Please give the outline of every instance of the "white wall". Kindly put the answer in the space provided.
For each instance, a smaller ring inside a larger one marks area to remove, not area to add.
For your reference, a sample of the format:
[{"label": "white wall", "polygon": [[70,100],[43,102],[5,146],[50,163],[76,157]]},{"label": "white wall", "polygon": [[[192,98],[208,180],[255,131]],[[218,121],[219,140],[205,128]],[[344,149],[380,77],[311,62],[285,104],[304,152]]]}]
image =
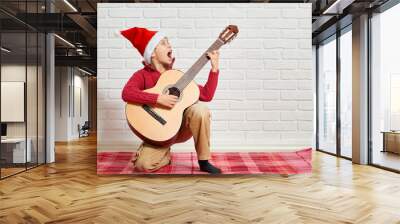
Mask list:
[{"label": "white wall", "polygon": [[[78,124],[83,125],[84,122],[88,120],[88,78],[81,72],[75,68],[69,67],[56,67],[55,87],[55,127],[56,125],[55,141],[67,141],[79,138],[77,126]],[[78,109],[74,107],[74,103],[80,104],[76,100],[75,94],[77,94],[76,87],[81,88],[81,96],[82,114],[79,113]]]},{"label": "white wall", "polygon": [[[31,66],[27,66],[19,64],[15,63],[17,64],[5,64],[1,66],[1,81],[12,81],[25,82],[26,84],[26,71],[32,71],[33,68]],[[10,137],[25,137],[26,123],[24,122],[8,122],[7,125],[7,136]],[[1,110],[7,110],[7,108],[1,108]]]},{"label": "white wall", "polygon": [[[87,76],[83,76],[81,75],[82,73],[76,70],[75,69],[74,82],[75,90],[74,94],[76,94],[77,95],[74,97],[75,101],[75,107],[74,105],[75,114],[73,114],[73,118],[71,121],[72,130],[71,131],[73,138],[78,138],[79,133],[77,128],[78,124],[83,125],[85,121],[88,121],[88,78]],[[76,96],[79,96],[77,90],[80,89],[81,93],[80,92],[81,98],[80,96],[81,104],[81,113],[79,112],[79,108],[76,106],[80,103],[76,100],[80,100]]]},{"label": "white wall", "polygon": [[[24,104],[19,112],[26,113],[26,120],[19,122],[7,122],[7,137],[12,138],[19,138],[27,136],[29,140],[30,145],[32,160],[36,162],[36,158],[38,158],[40,163],[44,163],[44,149],[45,151],[44,142],[44,116],[43,112],[44,106],[44,91],[43,87],[44,83],[43,81],[44,75],[41,66],[37,66],[27,65],[15,62],[11,63],[5,62],[1,67],[1,82],[24,82],[26,86],[26,109]],[[2,107],[1,110],[5,111],[14,109],[16,108]],[[10,113],[17,113],[17,111],[7,111]],[[24,94],[24,90],[21,90],[20,94]],[[2,98],[7,96],[2,95]]]},{"label": "white wall", "polygon": [[55,141],[68,141],[68,115],[69,117],[68,110],[69,107],[68,98],[69,100],[68,91],[69,82],[70,84],[68,73],[68,67],[56,67],[55,70]]},{"label": "white wall", "polygon": [[[311,4],[266,4],[262,3],[236,4],[231,3],[211,4],[195,3],[191,4],[127,3],[114,4],[100,3],[98,9],[98,150],[134,150],[141,141],[128,128],[124,114],[124,103],[121,99],[121,90],[126,82],[134,72],[142,68],[141,57],[128,41],[119,34],[120,30],[136,26],[144,27],[154,30],[163,30],[168,36],[176,57],[175,68],[186,71],[216,38],[225,27],[230,24],[238,25],[240,31],[236,39],[228,45],[222,47],[220,57],[220,78],[218,88],[213,101],[208,104],[212,112],[212,136],[211,143],[214,151],[233,150],[262,150],[311,146],[313,135],[313,78],[311,68]],[[211,65],[207,64],[196,78],[197,83],[204,83]],[[193,149],[193,144],[192,140],[174,147],[184,149]]]},{"label": "white wall", "polygon": [[[26,73],[31,74],[35,72],[36,75],[36,67],[31,66],[27,66],[19,64],[3,64],[1,67],[1,81],[22,82],[26,82]],[[25,137],[26,127],[26,122],[7,122],[7,133],[8,137]],[[29,121],[28,127],[31,131],[28,131],[28,138],[31,133],[33,126],[32,122],[34,121],[36,123],[36,114],[28,113],[28,123]],[[33,101],[31,95],[36,97],[36,91],[33,93],[26,93],[29,99],[28,103],[31,103]],[[6,110],[9,108],[1,108],[1,110]],[[32,116],[33,115],[35,116],[33,119]],[[35,106],[36,109],[36,105]]]}]

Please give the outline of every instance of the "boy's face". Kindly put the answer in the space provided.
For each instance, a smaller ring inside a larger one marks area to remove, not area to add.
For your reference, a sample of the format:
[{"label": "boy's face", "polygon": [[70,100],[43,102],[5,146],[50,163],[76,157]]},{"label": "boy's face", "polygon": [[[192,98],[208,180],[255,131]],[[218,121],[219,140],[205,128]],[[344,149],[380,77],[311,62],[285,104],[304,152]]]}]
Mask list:
[{"label": "boy's face", "polygon": [[153,52],[152,57],[153,64],[156,61],[166,66],[170,65],[171,64],[173,60],[172,49],[170,44],[169,43],[167,38],[165,37],[160,41]]}]

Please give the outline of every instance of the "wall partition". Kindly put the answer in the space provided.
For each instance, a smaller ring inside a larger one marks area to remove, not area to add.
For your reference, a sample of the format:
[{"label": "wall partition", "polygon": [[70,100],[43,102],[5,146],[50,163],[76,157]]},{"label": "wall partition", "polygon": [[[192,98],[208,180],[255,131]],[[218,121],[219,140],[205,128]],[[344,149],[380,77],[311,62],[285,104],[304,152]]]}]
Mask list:
[{"label": "wall partition", "polygon": [[[45,108],[45,60],[46,56],[45,49],[45,34],[22,22],[17,18],[26,12],[31,13],[39,13],[44,11],[42,6],[44,1],[14,1],[15,5],[6,0],[0,4],[0,38],[1,54],[0,59],[1,103],[0,107],[1,133],[0,156],[0,179],[4,178],[37,166],[41,164],[45,163]],[[8,13],[5,9],[13,8],[17,10],[15,13]]]}]

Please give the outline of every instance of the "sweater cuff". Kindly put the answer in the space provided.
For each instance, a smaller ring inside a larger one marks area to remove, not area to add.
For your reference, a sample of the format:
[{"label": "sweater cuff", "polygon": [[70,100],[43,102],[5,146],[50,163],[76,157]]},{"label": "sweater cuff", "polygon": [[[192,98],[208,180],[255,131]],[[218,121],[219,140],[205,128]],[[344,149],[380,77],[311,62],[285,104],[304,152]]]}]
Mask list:
[{"label": "sweater cuff", "polygon": [[149,94],[147,99],[149,104],[152,104],[150,105],[155,106],[157,103],[157,101],[159,94],[158,94],[153,93]]},{"label": "sweater cuff", "polygon": [[210,69],[210,74],[213,75],[218,75],[219,73],[219,69],[215,72],[212,71],[212,69]]}]

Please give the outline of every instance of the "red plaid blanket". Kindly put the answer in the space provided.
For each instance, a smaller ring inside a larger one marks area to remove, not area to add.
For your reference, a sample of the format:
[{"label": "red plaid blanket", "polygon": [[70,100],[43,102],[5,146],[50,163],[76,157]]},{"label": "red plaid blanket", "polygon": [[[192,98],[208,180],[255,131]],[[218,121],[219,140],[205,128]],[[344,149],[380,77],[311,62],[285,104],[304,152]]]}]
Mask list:
[{"label": "red plaid blanket", "polygon": [[[311,162],[312,152],[311,148],[301,150],[292,152],[213,152],[210,162],[221,169],[223,174],[293,174],[310,173],[312,168]],[[135,152],[101,152],[97,154],[97,174],[144,174],[141,172],[134,171],[131,160],[135,156]],[[208,174],[199,170],[196,153],[194,152],[186,152],[182,153],[171,153],[172,157],[172,163],[150,174]]]}]

